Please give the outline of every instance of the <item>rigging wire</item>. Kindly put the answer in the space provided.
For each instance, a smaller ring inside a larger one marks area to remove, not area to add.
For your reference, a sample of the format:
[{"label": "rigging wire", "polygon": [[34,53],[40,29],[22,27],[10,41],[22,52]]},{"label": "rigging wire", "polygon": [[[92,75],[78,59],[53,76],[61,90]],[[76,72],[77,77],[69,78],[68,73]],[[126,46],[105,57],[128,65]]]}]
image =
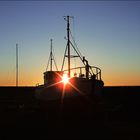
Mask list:
[{"label": "rigging wire", "polygon": [[54,54],[52,54],[52,55],[54,62],[55,67],[58,72],[58,68],[56,63]]},{"label": "rigging wire", "polygon": [[49,57],[46,69],[46,72],[48,70],[50,59],[50,55]]},{"label": "rigging wire", "polygon": [[67,44],[66,47],[64,55],[62,64],[61,71],[63,71],[63,70],[65,59],[68,46]]},{"label": "rigging wire", "polygon": [[72,35],[71,30],[70,29],[70,33],[73,43],[75,44],[73,45],[77,50],[77,51],[81,58],[83,58],[83,57],[78,47],[77,46],[77,45],[73,36]]}]

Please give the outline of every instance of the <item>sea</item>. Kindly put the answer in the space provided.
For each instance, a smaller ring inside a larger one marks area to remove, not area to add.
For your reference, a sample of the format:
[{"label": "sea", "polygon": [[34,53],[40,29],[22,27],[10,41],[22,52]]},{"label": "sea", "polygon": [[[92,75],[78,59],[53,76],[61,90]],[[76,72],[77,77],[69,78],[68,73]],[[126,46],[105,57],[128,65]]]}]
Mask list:
[{"label": "sea", "polygon": [[140,86],[107,86],[102,90],[102,94],[98,100],[88,103],[88,100],[84,101],[81,99],[76,100],[76,104],[74,106],[73,100],[69,101],[69,108],[64,104],[62,109],[55,111],[55,107],[52,106],[49,111],[44,109],[45,104],[43,104],[35,98],[35,91],[36,87],[0,87],[0,134],[1,132],[0,138],[3,139],[22,139],[20,138],[29,139],[33,138],[40,139],[86,139],[104,139],[111,140],[109,139],[117,140],[124,139],[122,140],[129,139],[131,140],[136,139],[140,139]]}]

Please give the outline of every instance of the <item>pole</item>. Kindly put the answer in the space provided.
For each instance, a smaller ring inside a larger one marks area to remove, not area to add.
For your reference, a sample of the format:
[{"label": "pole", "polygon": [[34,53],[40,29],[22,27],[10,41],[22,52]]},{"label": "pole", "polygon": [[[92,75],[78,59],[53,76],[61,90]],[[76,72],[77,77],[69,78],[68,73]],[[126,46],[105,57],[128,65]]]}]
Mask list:
[{"label": "pole", "polygon": [[69,30],[69,16],[67,16],[67,36],[68,40],[67,44],[68,48],[68,77],[70,77],[70,43]]},{"label": "pole", "polygon": [[51,46],[50,59],[51,59],[50,66],[50,71],[52,71],[52,59],[53,61],[52,54],[52,38],[51,41]]},{"label": "pole", "polygon": [[18,44],[16,44],[16,85],[18,88]]}]

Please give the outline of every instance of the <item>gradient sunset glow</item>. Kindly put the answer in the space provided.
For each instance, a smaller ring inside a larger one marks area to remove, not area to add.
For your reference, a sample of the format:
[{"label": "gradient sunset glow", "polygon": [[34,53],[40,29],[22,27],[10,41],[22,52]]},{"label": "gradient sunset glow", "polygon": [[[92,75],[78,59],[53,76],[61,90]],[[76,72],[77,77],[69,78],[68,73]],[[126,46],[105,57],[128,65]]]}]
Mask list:
[{"label": "gradient sunset glow", "polygon": [[[70,26],[71,29],[78,47],[82,54],[89,60],[89,64],[101,68],[102,72],[102,79],[106,86],[129,86],[140,85],[140,44],[140,3],[139,1],[98,1],[70,1],[66,2],[62,1],[58,2],[54,1],[28,1],[6,1],[8,2],[1,1],[0,4],[0,66],[0,86],[15,86],[16,68],[15,60],[16,48],[16,42],[19,46],[19,86],[34,86],[37,84],[43,84],[43,74],[46,69],[47,64],[50,51],[50,39],[53,38],[53,47],[54,53],[59,70],[61,69],[64,52],[66,45],[66,41],[64,38],[66,35],[66,23],[62,17],[69,15],[74,16],[74,20],[71,21]],[[73,68],[75,64],[73,60],[72,64]]]}]

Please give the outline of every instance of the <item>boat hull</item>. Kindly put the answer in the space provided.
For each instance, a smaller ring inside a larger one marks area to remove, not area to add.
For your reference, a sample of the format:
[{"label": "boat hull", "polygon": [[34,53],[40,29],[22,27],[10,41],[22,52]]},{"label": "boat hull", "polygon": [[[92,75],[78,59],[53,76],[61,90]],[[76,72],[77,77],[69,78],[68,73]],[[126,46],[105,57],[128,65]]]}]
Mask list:
[{"label": "boat hull", "polygon": [[46,118],[46,119],[58,122],[60,122],[60,119],[66,120],[69,119],[73,120],[78,120],[79,118],[84,119],[88,119],[94,115],[93,111],[96,103],[101,98],[103,86],[103,82],[98,80],[94,81],[90,80],[84,80],[74,79],[70,81],[72,85],[63,85],[62,87],[62,83],[54,86],[49,87],[44,86],[40,86],[36,88],[36,97],[40,103],[40,108]]},{"label": "boat hull", "polygon": [[90,96],[95,98],[97,96],[101,96],[102,91],[104,83],[100,80],[94,80],[82,79],[74,78],[76,79],[71,79],[69,82],[69,84],[66,84],[60,83],[56,85],[55,84],[52,86],[46,86],[42,85],[37,87],[36,90],[36,98],[40,100],[48,101],[55,100],[60,100],[70,98],[85,96]]}]

